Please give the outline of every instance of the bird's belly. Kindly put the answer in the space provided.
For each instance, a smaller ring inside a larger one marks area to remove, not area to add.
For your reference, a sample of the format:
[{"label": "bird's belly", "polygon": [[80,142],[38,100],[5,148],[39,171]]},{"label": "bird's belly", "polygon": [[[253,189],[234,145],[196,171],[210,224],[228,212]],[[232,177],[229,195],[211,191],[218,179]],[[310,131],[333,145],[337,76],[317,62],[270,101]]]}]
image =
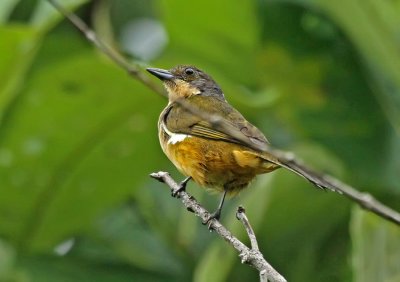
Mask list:
[{"label": "bird's belly", "polygon": [[266,172],[260,165],[262,161],[258,157],[254,156],[254,165],[239,164],[233,152],[249,150],[240,145],[226,142],[190,136],[178,136],[173,141],[165,140],[161,142],[164,151],[167,156],[182,173],[193,178],[193,180],[201,186],[210,187],[219,190],[227,190],[232,193],[239,192],[242,188],[246,187],[253,178],[258,174]]}]

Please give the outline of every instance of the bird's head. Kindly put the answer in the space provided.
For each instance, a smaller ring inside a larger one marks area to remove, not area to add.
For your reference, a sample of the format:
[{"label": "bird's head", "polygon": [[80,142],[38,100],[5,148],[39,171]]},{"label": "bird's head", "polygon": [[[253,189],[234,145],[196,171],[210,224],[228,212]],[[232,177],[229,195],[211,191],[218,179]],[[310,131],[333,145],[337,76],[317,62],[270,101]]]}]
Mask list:
[{"label": "bird's head", "polygon": [[194,66],[186,65],[178,65],[172,69],[166,70],[155,68],[147,68],[147,71],[161,80],[162,80],[164,85],[168,92],[169,100],[172,101],[183,98],[188,98],[194,95],[213,96],[220,99],[224,99],[223,92],[216,82],[207,74]]}]

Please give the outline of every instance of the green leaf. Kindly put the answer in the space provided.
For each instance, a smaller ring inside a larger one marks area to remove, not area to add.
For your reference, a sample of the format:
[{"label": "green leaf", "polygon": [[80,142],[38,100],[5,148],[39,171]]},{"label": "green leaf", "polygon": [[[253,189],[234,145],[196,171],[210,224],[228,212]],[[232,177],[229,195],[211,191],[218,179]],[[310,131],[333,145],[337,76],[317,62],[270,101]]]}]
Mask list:
[{"label": "green leaf", "polygon": [[399,281],[400,277],[400,230],[396,225],[380,218],[373,214],[365,211],[358,207],[354,207],[352,213],[350,225],[351,236],[353,244],[352,261],[354,282],[361,282],[378,281],[387,282],[392,282]]},{"label": "green leaf", "polygon": [[15,251],[9,244],[2,240],[0,240],[0,279],[1,281],[5,281],[9,276],[14,266],[16,260],[16,256]]},{"label": "green leaf", "polygon": [[[101,244],[106,246],[125,262],[143,270],[150,271],[172,275],[178,273],[182,273],[183,271],[177,256],[174,255],[173,248],[163,240],[161,234],[148,227],[139,216],[132,207],[132,205],[127,205],[118,209],[101,220],[89,237],[95,238]],[[96,253],[96,258],[100,257]],[[106,258],[111,256],[106,254]]]},{"label": "green leaf", "polygon": [[217,82],[229,77],[239,83],[246,82],[253,85],[257,82],[256,55],[259,44],[257,18],[255,1],[248,1],[233,6],[230,0],[216,1],[208,0],[191,2],[180,0],[162,1],[160,7],[170,40],[170,47],[164,57],[164,62],[167,57],[170,62],[195,64],[200,67],[207,66],[207,71],[216,74]]},{"label": "green leaf", "polygon": [[295,1],[290,1],[313,6],[321,11],[341,28],[363,58],[373,78],[378,91],[376,91],[377,97],[387,116],[399,133],[400,127],[400,54],[398,51],[398,27],[400,23],[400,19],[399,14],[394,2],[374,0],[368,0],[361,3],[356,0],[327,1],[323,0],[299,0]]},{"label": "green leaf", "polygon": [[[370,80],[365,75],[365,70],[355,56],[352,45],[340,32],[334,22],[305,6],[282,4],[287,1],[269,2],[262,10],[265,15],[263,23],[263,34],[267,38],[259,60],[263,70],[259,74],[270,88],[274,89],[279,94],[276,104],[269,108],[267,113],[253,111],[254,116],[263,118],[259,123],[263,126],[267,125],[264,131],[273,145],[284,148],[303,142],[316,142],[331,150],[333,154],[343,160],[349,173],[348,180],[351,184],[367,187],[376,187],[376,191],[381,191],[390,187],[385,178],[379,179],[375,176],[385,174],[387,170],[387,159],[386,154],[391,155],[383,144],[388,143],[388,137],[395,132],[385,116],[386,108],[379,107],[375,96],[370,86]],[[311,16],[314,22],[312,28],[305,24]],[[320,32],[320,26],[329,26],[328,31]],[[302,1],[290,1],[297,3]]]},{"label": "green leaf", "polygon": [[7,21],[8,18],[14,8],[18,3],[21,0],[2,0],[0,4],[0,24],[1,24]]},{"label": "green leaf", "polygon": [[46,255],[48,256],[41,255],[43,256],[25,256],[20,259],[19,267],[26,269],[26,279],[23,281],[41,282],[54,282],[52,281],[67,282],[74,281],[79,282],[96,281],[100,282],[117,281],[125,282],[132,281],[166,281],[173,281],[171,278],[142,271],[123,264],[109,263],[98,261],[90,260],[80,257],[61,257]]},{"label": "green leaf", "polygon": [[0,26],[0,38],[2,38],[2,51],[0,54],[0,125],[7,112],[7,109],[18,94],[23,85],[23,80],[27,71],[31,65],[39,47],[40,43],[40,37],[36,31],[33,28],[21,26],[8,26],[6,27]]},{"label": "green leaf", "polygon": [[[60,21],[64,19],[64,16],[54,7],[50,4],[48,0],[40,0],[32,14],[30,24],[38,30],[45,31],[49,30],[51,28]],[[89,1],[87,0],[54,0],[67,10],[73,10],[85,3]]]},{"label": "green leaf", "polygon": [[159,151],[156,129],[157,116],[161,109],[161,100],[108,62],[102,62],[93,52],[84,50],[67,53],[75,46],[71,37],[68,38],[69,45],[64,45],[65,51],[63,56],[52,57],[63,49],[57,43],[64,41],[58,35],[47,41],[29,79],[26,83],[18,103],[13,109],[3,126],[0,150],[2,158],[0,176],[2,180],[0,204],[0,230],[11,240],[24,248],[43,250],[51,248],[64,238],[81,230],[104,210],[117,203],[133,192],[152,170],[156,170]]}]

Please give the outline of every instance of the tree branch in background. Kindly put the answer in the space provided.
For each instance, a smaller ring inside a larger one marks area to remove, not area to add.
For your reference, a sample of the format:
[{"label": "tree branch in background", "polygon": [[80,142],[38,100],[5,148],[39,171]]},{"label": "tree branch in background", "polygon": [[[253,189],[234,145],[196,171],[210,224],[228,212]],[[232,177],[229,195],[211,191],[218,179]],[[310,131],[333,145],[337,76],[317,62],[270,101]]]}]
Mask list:
[{"label": "tree branch in background", "polygon": [[[264,258],[258,248],[256,237],[245,214],[244,208],[240,208],[237,213],[237,217],[243,224],[250,238],[252,249],[249,248],[238,239],[217,220],[213,219],[209,221],[209,227],[230,244],[238,251],[241,258],[241,262],[248,264],[257,269],[260,273],[260,281],[283,282],[287,280],[275,270]],[[185,191],[178,192],[180,187],[178,183],[172,179],[168,172],[157,172],[150,175],[152,178],[156,179],[170,187],[172,193],[177,193],[178,197],[186,208],[188,210],[192,212],[197,216],[201,218],[204,223],[208,220],[211,213],[201,206],[194,197],[190,195]]]},{"label": "tree branch in background", "polygon": [[111,47],[98,38],[95,32],[83,21],[76,14],[72,13],[66,9],[56,1],[52,0],[48,0],[51,5],[52,5],[80,31],[85,37],[103,53],[108,57],[116,64],[130,75],[141,82],[148,87],[157,93],[162,96],[166,96],[164,89],[157,84],[153,83],[148,76],[144,74],[139,66],[129,63],[116,49]]},{"label": "tree branch in background", "polygon": [[357,204],[364,209],[374,213],[380,217],[399,225],[400,225],[400,213],[390,208],[377,200],[371,195],[368,193],[360,191],[332,176],[318,173],[303,164],[288,152],[282,152],[282,151],[270,148],[269,151],[281,161],[290,166],[300,168],[300,170],[304,171],[318,182],[313,184],[323,188],[326,188],[346,197]]}]

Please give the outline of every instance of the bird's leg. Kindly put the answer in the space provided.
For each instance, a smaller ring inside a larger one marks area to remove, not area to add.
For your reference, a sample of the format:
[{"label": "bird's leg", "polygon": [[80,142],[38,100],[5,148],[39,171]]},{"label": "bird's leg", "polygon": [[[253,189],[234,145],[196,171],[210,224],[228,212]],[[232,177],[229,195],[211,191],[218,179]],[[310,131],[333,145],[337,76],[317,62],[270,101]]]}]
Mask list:
[{"label": "bird's leg", "polygon": [[186,186],[188,182],[189,181],[193,178],[190,176],[186,178],[181,182],[180,181],[179,187],[178,189],[171,192],[171,196],[173,197],[177,197],[179,192],[184,191],[186,190]]},{"label": "bird's leg", "polygon": [[207,224],[209,225],[209,230],[210,228],[210,222],[212,219],[216,219],[219,220],[224,202],[227,192],[227,190],[224,190],[224,192],[221,198],[220,202],[216,211],[211,214],[210,215],[205,222],[203,222],[204,225]]}]

